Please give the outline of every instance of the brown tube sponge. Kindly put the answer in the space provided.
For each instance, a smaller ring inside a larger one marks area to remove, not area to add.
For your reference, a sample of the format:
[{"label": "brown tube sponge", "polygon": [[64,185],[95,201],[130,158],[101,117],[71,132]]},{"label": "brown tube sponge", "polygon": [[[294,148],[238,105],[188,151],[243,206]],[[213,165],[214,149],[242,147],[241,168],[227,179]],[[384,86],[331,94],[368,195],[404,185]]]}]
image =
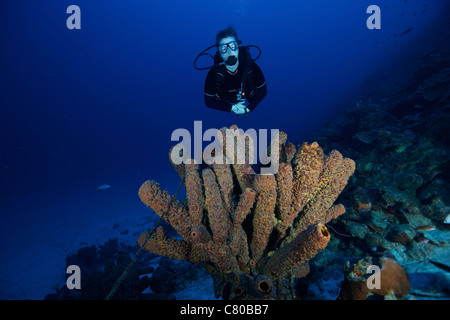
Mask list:
[{"label": "brown tube sponge", "polygon": [[[233,148],[234,154],[232,159],[226,159],[232,161],[233,172],[237,180],[240,187],[241,193],[247,188],[252,187],[253,182],[255,175],[254,171],[250,164],[253,159],[250,159],[254,151],[252,147],[254,142],[250,135],[242,134],[242,135],[237,131],[234,132],[236,138],[233,138]],[[230,142],[230,139],[234,136],[230,130],[238,130],[237,126],[231,126],[229,132],[227,133],[231,136],[227,136],[228,142]]]},{"label": "brown tube sponge", "polygon": [[286,163],[291,163],[292,159],[294,158],[297,148],[292,142],[288,142],[284,147],[284,152],[286,159]]},{"label": "brown tube sponge", "polygon": [[175,198],[166,191],[161,189],[160,185],[156,182],[150,180],[143,183],[139,190],[139,196],[142,202],[153,210],[154,210],[156,214],[160,216],[164,214],[164,218],[184,239],[188,239],[190,237],[191,221],[188,210]]},{"label": "brown tube sponge", "polygon": [[149,237],[149,231],[145,231],[139,236],[138,241],[138,245],[142,247],[143,246],[146,251],[151,252],[158,255],[165,256],[174,259],[192,262],[192,263],[197,264],[208,260],[204,254],[197,250],[193,249],[189,243],[185,241],[171,238],[168,238],[165,234],[163,227],[158,227],[155,233]]},{"label": "brown tube sponge", "polygon": [[203,251],[208,255],[210,261],[221,271],[226,273],[230,273],[239,274],[238,264],[235,257],[231,253],[230,247],[226,245],[221,245],[212,241],[202,247]]},{"label": "brown tube sponge", "polygon": [[276,227],[282,236],[285,231],[293,221],[292,216],[289,215],[290,213],[292,198],[293,174],[292,167],[289,163],[281,163],[278,172],[276,176],[277,184],[277,202],[276,213],[278,221]]},{"label": "brown tube sponge", "polygon": [[257,198],[253,221],[253,232],[251,245],[252,259],[256,264],[262,256],[269,240],[269,237],[272,232],[275,222],[274,210],[275,208],[277,196],[276,191],[276,180],[274,175],[256,175],[253,188],[257,193]]},{"label": "brown tube sponge", "polygon": [[[325,170],[321,176],[313,199],[307,203],[299,219],[294,228],[294,236],[305,229],[312,224],[329,222],[325,218],[329,213],[328,211],[347,184],[348,179],[353,173],[355,169],[355,164],[353,160],[347,158],[343,160],[341,155],[337,151],[333,152],[334,156],[329,158],[329,163],[325,166]],[[340,206],[339,210],[333,213],[336,217],[340,213],[344,213],[345,209]]]},{"label": "brown tube sponge", "polygon": [[233,178],[231,169],[229,165],[223,164],[213,164],[214,172],[217,178],[217,181],[219,185],[224,205],[226,212],[230,215],[234,209],[233,194]]},{"label": "brown tube sponge", "polygon": [[300,150],[298,150],[293,161],[293,170],[294,180],[292,192],[293,192],[293,200],[291,208],[291,215],[299,213],[310,199],[314,192],[316,186],[319,180],[320,173],[322,172],[324,160],[323,157],[323,149],[315,142],[309,145],[306,143],[303,144]]},{"label": "brown tube sponge", "polygon": [[189,212],[191,218],[192,226],[195,227],[201,224],[203,216],[203,210],[204,202],[202,182],[199,171],[194,169],[186,172],[186,179],[185,183],[186,189],[186,194],[188,202]]},{"label": "brown tube sponge", "polygon": [[301,233],[291,242],[274,253],[268,260],[263,273],[273,280],[279,278],[314,257],[319,252],[325,248],[330,238],[329,230],[322,224],[317,224],[311,226]]},{"label": "brown tube sponge", "polygon": [[[178,143],[171,161],[186,186],[186,199],[179,201],[153,181],[146,181],[139,190],[141,200],[169,223],[181,236],[183,240],[168,238],[160,227],[155,234],[143,233],[138,242],[145,250],[161,255],[202,265],[215,279],[216,294],[222,293],[224,299],[234,296],[244,299],[258,298],[279,299],[292,298],[293,291],[286,287],[288,282],[309,274],[309,261],[328,244],[330,235],[324,224],[346,212],[344,206],[334,202],[347,183],[350,176],[355,171],[355,163],[350,159],[346,159],[337,151],[332,151],[328,157],[316,142],[303,144],[297,149],[293,143],[287,141],[287,134],[281,131],[277,138],[272,139],[269,154],[273,156],[279,151],[280,160],[277,174],[255,174],[253,167],[252,143],[253,131],[244,132],[234,125],[217,131],[217,144],[203,154],[216,160],[224,159],[226,163],[204,162],[201,170],[198,163],[174,165],[181,155],[186,162],[191,156],[183,153]],[[231,288],[236,288],[230,297]],[[230,151],[227,159],[225,151]]]},{"label": "brown tube sponge", "polygon": [[251,282],[251,286],[250,288],[253,296],[258,298],[261,299],[267,299],[274,298],[275,296],[275,288],[273,282],[267,277],[263,275],[259,275],[252,281]]},{"label": "brown tube sponge", "polygon": [[247,264],[249,260],[248,240],[245,232],[242,227],[242,223],[249,213],[253,206],[256,197],[256,193],[253,189],[247,188],[241,196],[233,216],[233,227],[230,236],[230,247],[232,255],[236,256],[238,263],[244,268]]},{"label": "brown tube sponge", "polygon": [[191,229],[191,240],[193,244],[207,243],[211,241],[211,236],[208,231],[206,227],[201,224],[196,227]]},{"label": "brown tube sponge", "polygon": [[208,213],[209,224],[212,232],[213,240],[216,244],[224,244],[228,237],[228,232],[230,228],[231,224],[229,217],[224,207],[219,187],[217,183],[215,173],[210,169],[204,169],[202,172],[203,179],[205,192],[205,202]]},{"label": "brown tube sponge", "polygon": [[293,275],[293,276],[297,278],[301,278],[305,277],[309,274],[310,270],[310,266],[309,261],[306,261],[306,262],[296,267],[289,272]]},{"label": "brown tube sponge", "polygon": [[256,197],[256,193],[253,189],[249,188],[246,188],[240,197],[239,202],[234,212],[232,217],[233,219],[233,225],[236,226],[240,226],[252,208]]}]

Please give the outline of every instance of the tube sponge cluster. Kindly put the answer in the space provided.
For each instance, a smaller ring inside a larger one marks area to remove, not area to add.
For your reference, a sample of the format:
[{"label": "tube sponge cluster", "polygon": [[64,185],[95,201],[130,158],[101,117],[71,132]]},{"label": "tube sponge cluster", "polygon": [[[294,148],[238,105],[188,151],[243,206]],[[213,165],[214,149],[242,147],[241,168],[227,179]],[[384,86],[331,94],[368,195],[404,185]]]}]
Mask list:
[{"label": "tube sponge cluster", "polygon": [[[182,239],[168,238],[161,226],[151,235],[147,230],[140,235],[137,243],[147,251],[160,255],[191,262],[204,267],[215,279],[217,296],[221,295],[225,298],[290,298],[289,293],[282,293],[281,285],[287,278],[307,276],[309,269],[308,261],[327,246],[330,236],[325,224],[345,212],[345,207],[333,204],[346,185],[355,168],[355,163],[335,150],[328,156],[324,155],[322,148],[316,143],[305,143],[298,147],[287,141],[287,135],[281,131],[278,141],[270,147],[278,147],[280,163],[277,174],[256,174],[246,157],[245,163],[233,164],[214,164],[210,165],[186,164],[173,165],[186,187],[187,201],[180,201],[161,188],[156,181],[146,181],[139,189],[140,199],[178,232]],[[245,137],[247,150],[251,137]],[[225,138],[222,142],[222,150],[225,150]]]}]

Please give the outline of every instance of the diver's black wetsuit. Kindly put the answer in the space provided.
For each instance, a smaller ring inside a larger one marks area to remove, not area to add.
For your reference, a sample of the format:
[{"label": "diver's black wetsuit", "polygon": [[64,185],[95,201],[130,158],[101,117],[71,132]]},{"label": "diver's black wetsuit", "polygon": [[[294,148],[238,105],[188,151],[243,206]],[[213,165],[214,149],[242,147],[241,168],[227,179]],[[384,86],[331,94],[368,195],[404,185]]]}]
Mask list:
[{"label": "diver's black wetsuit", "polygon": [[[244,67],[244,64],[241,60],[237,69],[233,74],[223,65],[212,69],[208,72],[205,83],[204,92],[204,97],[206,106],[213,109],[230,112],[233,104],[237,103],[237,95],[240,89]],[[267,94],[267,88],[264,76],[257,64],[253,62],[250,68],[245,87],[245,94],[244,98],[250,103],[247,107],[250,111],[254,110]],[[219,87],[217,79],[221,83],[220,88]]]}]

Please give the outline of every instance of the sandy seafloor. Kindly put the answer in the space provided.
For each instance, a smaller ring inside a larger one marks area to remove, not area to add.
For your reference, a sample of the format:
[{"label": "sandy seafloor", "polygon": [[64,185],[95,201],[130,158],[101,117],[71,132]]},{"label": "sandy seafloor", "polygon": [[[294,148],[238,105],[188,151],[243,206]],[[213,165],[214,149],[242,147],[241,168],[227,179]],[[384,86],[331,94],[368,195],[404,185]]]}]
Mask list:
[{"label": "sandy seafloor", "polygon": [[[136,189],[125,187],[118,191],[121,186],[113,185],[110,189],[97,191],[94,186],[76,194],[60,192],[59,196],[39,195],[26,197],[10,210],[11,218],[0,226],[0,299],[26,299],[39,300],[51,293],[55,293],[55,288],[65,285],[67,277],[65,267],[67,255],[76,253],[81,246],[102,245],[109,239],[118,238],[119,242],[127,245],[134,246],[140,233],[146,229],[150,229],[157,220],[157,216],[139,200]],[[205,272],[196,282],[192,283],[176,295],[176,299],[215,299],[211,277]],[[33,223],[22,224],[23,219],[34,219]],[[24,229],[23,225],[31,226]],[[160,260],[156,257],[155,264]]]}]

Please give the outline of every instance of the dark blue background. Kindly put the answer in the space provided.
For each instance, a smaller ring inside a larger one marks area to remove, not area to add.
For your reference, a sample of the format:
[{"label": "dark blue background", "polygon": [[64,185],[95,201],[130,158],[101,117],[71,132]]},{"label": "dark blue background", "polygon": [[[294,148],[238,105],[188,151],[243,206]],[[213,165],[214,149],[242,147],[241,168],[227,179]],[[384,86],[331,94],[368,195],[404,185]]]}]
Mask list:
[{"label": "dark blue background", "polygon": [[[279,129],[288,133],[289,141],[301,143],[312,138],[324,124],[331,122],[346,106],[357,101],[361,83],[373,72],[382,69],[397,78],[408,70],[408,64],[430,50],[434,42],[439,41],[439,30],[432,28],[447,0],[307,1],[239,1],[173,0],[169,1],[115,0],[105,1],[65,0],[25,1],[1,0],[0,7],[0,211],[2,233],[15,233],[45,224],[50,228],[64,228],[60,221],[74,221],[78,216],[89,215],[93,222],[97,214],[107,215],[108,211],[119,210],[126,216],[145,209],[137,195],[138,187],[147,179],[154,179],[171,192],[175,192],[179,180],[168,160],[171,133],[179,127],[193,131],[194,120],[202,120],[203,130],[236,124],[244,129]],[[263,51],[258,62],[267,80],[268,95],[252,114],[238,118],[232,113],[223,113],[206,108],[203,101],[203,88],[206,72],[193,69],[193,60],[200,51],[214,43],[216,32],[233,23],[244,44],[257,44]],[[366,26],[366,8],[373,3],[379,5],[382,13],[382,30],[368,30]],[[66,26],[66,9],[71,3],[81,7],[81,30],[68,30]],[[110,183],[111,189],[97,193],[96,186]],[[411,27],[412,31],[402,36],[402,32]]]}]

